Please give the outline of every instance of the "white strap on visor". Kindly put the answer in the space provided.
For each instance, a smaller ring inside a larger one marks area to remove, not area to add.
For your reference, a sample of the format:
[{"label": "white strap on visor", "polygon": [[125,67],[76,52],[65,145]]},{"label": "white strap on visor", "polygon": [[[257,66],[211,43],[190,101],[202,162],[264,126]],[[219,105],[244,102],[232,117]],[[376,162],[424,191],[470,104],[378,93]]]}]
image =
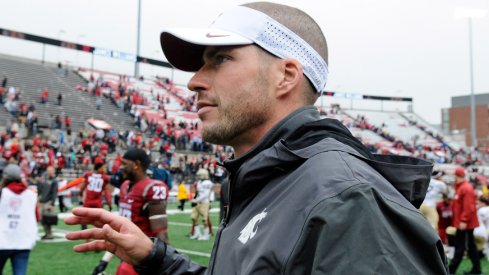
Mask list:
[{"label": "white strap on visor", "polygon": [[214,21],[210,27],[214,29],[219,29],[238,34],[252,41],[274,55],[283,59],[288,58],[293,58],[299,61],[303,67],[304,73],[314,86],[319,94],[325,87],[328,75],[328,66],[322,57],[305,41],[289,29],[262,12],[249,8],[241,6],[237,6],[223,13]]}]

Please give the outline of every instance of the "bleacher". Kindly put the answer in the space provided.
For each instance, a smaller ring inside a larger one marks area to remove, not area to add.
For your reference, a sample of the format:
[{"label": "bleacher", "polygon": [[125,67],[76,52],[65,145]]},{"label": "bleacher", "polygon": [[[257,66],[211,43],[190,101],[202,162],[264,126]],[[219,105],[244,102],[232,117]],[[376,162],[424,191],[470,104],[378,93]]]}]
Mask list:
[{"label": "bleacher", "polygon": [[[123,80],[126,90],[133,90],[137,92],[140,97],[144,98],[143,103],[135,105],[135,108],[146,117],[149,121],[153,121],[165,124],[170,121],[178,122],[198,123],[198,119],[196,111],[184,111],[182,99],[187,99],[194,95],[194,93],[184,88],[175,86],[171,87],[157,80],[139,80],[132,77],[129,81]],[[109,90],[113,90],[112,96],[118,97],[118,88],[120,81],[120,76],[112,73],[86,70],[85,70],[80,70],[78,74],[88,81],[92,76],[96,81],[100,76],[109,87],[102,88],[102,94],[109,95]],[[168,99],[164,105],[167,116],[167,120],[163,118],[163,111],[159,109],[160,104],[157,100],[157,97]]]},{"label": "bleacher", "polygon": [[411,143],[416,142],[416,144],[423,144],[432,147],[438,147],[442,145],[439,141],[435,139],[414,125],[411,125],[407,119],[397,112],[384,112],[368,110],[344,110],[347,114],[354,118],[364,116],[370,124],[380,127],[391,135],[401,140],[406,143]]},{"label": "bleacher", "polygon": [[410,121],[417,123],[417,125],[423,127],[424,131],[427,132],[431,133],[435,136],[440,136],[444,139],[446,144],[451,148],[456,151],[461,149],[463,147],[458,143],[453,141],[450,137],[451,136],[446,136],[443,132],[438,129],[434,127],[433,127],[421,117],[418,115],[414,113],[410,113],[402,112],[401,115]]},{"label": "bleacher", "polygon": [[[22,92],[20,101],[27,104],[34,103],[39,119],[40,126],[48,127],[50,123],[50,115],[67,114],[72,118],[72,129],[76,130],[85,126],[85,122],[89,117],[104,120],[118,131],[122,131],[136,127],[134,118],[115,104],[118,96],[120,83],[133,95],[139,97],[139,102],[132,104],[131,115],[136,113],[149,122],[155,122],[164,125],[177,125],[182,122],[194,125],[200,123],[193,103],[195,94],[184,87],[174,86],[163,78],[139,80],[133,77],[129,78],[113,73],[80,69],[67,75],[59,72],[55,64],[42,65],[41,62],[0,55],[0,73],[5,74],[9,80],[8,85],[18,87]],[[432,127],[416,114],[399,112],[385,112],[369,110],[355,110],[326,108],[322,110],[326,116],[340,121],[358,138],[367,145],[372,146],[380,152],[407,155],[413,155],[413,151],[406,151],[403,146],[399,146],[398,141],[415,146],[419,145],[434,148],[440,148],[443,144],[437,136],[444,136],[440,132]],[[98,80],[99,76],[104,84],[100,89],[102,95],[103,105],[100,111],[96,109],[96,101],[98,97],[89,92],[89,79]],[[175,127],[176,137],[183,133],[189,134],[190,138],[201,136],[199,131],[191,128],[186,130]],[[50,94],[48,103],[44,104],[39,103],[40,91],[44,88],[48,88]],[[358,127],[357,119],[362,116],[379,131],[368,128]],[[6,121],[12,117],[4,108],[0,108],[0,120]],[[63,95],[63,102],[61,106],[56,105],[56,96],[61,91]],[[452,148],[461,148],[454,143],[452,145],[447,139],[448,145]],[[432,155],[438,152],[427,152]],[[388,138],[383,134],[388,133]]]},{"label": "bleacher", "polygon": [[[0,72],[8,77],[8,85],[20,88],[21,92],[20,102],[26,103],[28,105],[33,103],[37,113],[40,127],[49,127],[50,123],[51,115],[55,116],[65,114],[71,117],[72,121],[71,129],[76,130],[84,127],[85,120],[92,117],[106,121],[119,131],[132,127],[132,120],[130,116],[120,111],[107,99],[103,99],[103,107],[100,111],[95,109],[95,98],[80,93],[75,90],[76,85],[86,85],[86,81],[82,78],[70,71],[67,76],[58,72],[58,68],[53,64],[42,65],[39,61],[33,61],[16,57],[11,57],[0,54]],[[40,103],[40,93],[43,88],[47,88],[49,92],[49,101],[45,104]],[[62,106],[57,106],[57,97],[58,93],[62,93]],[[2,107],[2,113],[6,109]]]},{"label": "bleacher", "polygon": [[321,116],[322,118],[326,117],[336,119],[346,126],[352,134],[354,136],[360,140],[367,145],[372,145],[380,149],[390,149],[393,147],[393,143],[374,132],[370,130],[360,128],[355,126],[355,119],[350,116],[343,110],[339,109],[336,111],[332,110],[332,108],[327,107],[322,109],[322,113],[327,114]]},{"label": "bleacher", "polygon": [[0,130],[4,130],[6,124],[7,126],[9,119],[10,121],[13,117],[4,107],[0,106]]}]

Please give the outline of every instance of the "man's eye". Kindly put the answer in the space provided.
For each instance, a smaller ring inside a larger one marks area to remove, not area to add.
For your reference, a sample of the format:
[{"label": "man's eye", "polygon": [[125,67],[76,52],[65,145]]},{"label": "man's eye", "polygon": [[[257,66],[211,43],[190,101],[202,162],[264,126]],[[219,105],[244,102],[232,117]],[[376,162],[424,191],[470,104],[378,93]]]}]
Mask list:
[{"label": "man's eye", "polygon": [[227,61],[228,59],[229,61],[229,57],[222,55],[217,55],[215,58],[217,64],[221,64]]}]

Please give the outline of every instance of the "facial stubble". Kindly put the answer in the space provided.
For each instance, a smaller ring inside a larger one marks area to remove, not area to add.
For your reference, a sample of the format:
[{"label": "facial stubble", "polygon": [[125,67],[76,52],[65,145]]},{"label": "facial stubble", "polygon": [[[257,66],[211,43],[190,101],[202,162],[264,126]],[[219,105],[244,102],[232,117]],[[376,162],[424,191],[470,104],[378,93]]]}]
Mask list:
[{"label": "facial stubble", "polygon": [[267,79],[263,76],[264,74],[260,72],[253,84],[248,87],[240,87],[246,91],[240,93],[240,96],[235,98],[232,104],[222,105],[221,102],[217,102],[219,115],[218,120],[214,125],[204,125],[202,132],[202,136],[204,140],[214,144],[229,145],[238,138],[244,136],[245,132],[264,124],[270,116],[270,108],[267,106],[269,102],[269,97],[265,90],[268,84]]}]

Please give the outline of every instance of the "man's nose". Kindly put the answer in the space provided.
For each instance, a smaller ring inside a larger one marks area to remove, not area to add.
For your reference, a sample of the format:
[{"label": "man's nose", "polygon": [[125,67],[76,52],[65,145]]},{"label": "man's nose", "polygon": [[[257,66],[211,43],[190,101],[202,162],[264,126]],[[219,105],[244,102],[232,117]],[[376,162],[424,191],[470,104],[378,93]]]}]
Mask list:
[{"label": "man's nose", "polygon": [[209,78],[210,76],[204,65],[194,74],[188,83],[187,87],[190,90],[198,93],[209,88]]}]

